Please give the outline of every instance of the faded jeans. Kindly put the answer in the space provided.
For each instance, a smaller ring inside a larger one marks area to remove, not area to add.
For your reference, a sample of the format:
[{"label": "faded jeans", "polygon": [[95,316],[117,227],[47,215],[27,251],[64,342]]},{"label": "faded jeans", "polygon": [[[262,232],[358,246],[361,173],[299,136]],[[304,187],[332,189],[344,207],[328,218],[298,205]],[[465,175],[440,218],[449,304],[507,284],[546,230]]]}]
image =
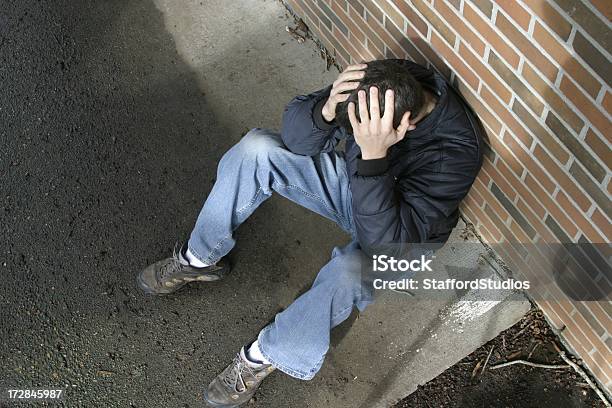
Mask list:
[{"label": "faded jeans", "polygon": [[329,347],[331,329],[349,317],[354,306],[363,311],[372,300],[362,292],[360,263],[364,255],[355,239],[348,174],[343,154],[335,151],[311,157],[294,154],[284,146],[279,133],[268,129],[254,128],[223,156],[218,166],[217,179],[199,215],[188,243],[190,251],[199,259],[207,263],[214,263],[229,252],[235,244],[232,232],[249,217],[261,203],[270,197],[274,191],[298,204],[334,221],[354,239],[347,246],[334,248],[331,259],[319,272],[311,288],[300,296],[259,333],[258,339],[261,352],[277,369],[293,377],[309,381],[319,371]]}]

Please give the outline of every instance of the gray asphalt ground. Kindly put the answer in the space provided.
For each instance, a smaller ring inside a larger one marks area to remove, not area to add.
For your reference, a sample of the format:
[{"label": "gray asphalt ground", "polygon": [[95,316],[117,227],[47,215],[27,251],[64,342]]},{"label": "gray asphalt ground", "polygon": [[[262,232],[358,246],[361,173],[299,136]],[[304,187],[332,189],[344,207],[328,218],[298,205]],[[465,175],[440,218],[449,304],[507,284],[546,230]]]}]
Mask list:
[{"label": "gray asphalt ground", "polygon": [[[300,44],[284,30],[294,23],[278,0],[136,0],[132,1],[0,0],[0,396],[8,388],[66,388],[66,399],[52,406],[167,408],[202,407],[202,389],[229,363],[237,351],[308,286],[335,246],[349,240],[334,224],[277,196],[266,202],[237,232],[238,247],[230,255],[234,271],[221,282],[189,286],[177,294],[162,298],[145,297],[135,285],[135,275],[146,265],[170,255],[177,240],[186,240],[216,175],[216,165],[223,153],[253,127],[279,128],[283,108],[292,97],[325,87],[339,75],[335,69],[329,71],[312,41]],[[359,319],[352,318],[332,332],[332,346],[321,372],[311,381],[300,381],[277,372],[267,379],[249,407],[308,408],[388,407],[449,367],[520,319],[530,306],[522,296],[480,308],[482,294],[469,292],[459,303],[456,298],[407,300],[406,295],[391,292],[368,308]],[[456,228],[445,259],[488,276],[495,272],[478,266],[482,245],[461,246],[464,225]]]},{"label": "gray asphalt ground", "polygon": [[[0,388],[66,387],[66,399],[55,407],[200,407],[203,387],[230,361],[238,349],[309,284],[334,247],[348,239],[331,223],[277,197],[265,203],[238,232],[238,247],[231,258],[236,267],[224,282],[189,287],[173,297],[145,298],[135,286],[134,276],[147,264],[169,255],[177,239],[185,239],[213,182],[218,158],[251,127],[278,127],[283,107],[293,95],[320,88],[338,73],[325,73],[325,64],[313,48],[298,44],[283,31],[291,21],[276,1],[190,1],[173,7],[181,16],[168,14],[165,3],[148,1],[68,1],[0,0]],[[253,406],[300,406],[291,401],[293,390],[336,380],[323,378],[306,383],[276,373],[266,383]],[[196,12],[208,16],[209,26],[191,26],[201,38],[176,37],[177,20]],[[200,46],[189,57],[184,44]]]}]

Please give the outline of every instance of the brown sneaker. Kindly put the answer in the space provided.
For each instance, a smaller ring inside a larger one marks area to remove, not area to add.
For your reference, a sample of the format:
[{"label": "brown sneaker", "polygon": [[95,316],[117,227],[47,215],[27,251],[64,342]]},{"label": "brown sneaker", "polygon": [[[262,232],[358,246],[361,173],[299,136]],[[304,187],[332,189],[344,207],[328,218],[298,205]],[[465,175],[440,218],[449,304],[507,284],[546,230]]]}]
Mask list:
[{"label": "brown sneaker", "polygon": [[196,281],[215,281],[221,279],[229,270],[229,264],[222,258],[220,261],[213,265],[201,268],[191,266],[185,257],[186,245],[185,245],[177,252],[175,247],[172,258],[167,258],[150,265],[137,275],[137,282],[139,286],[145,293],[157,295],[168,294],[176,291],[188,283]]},{"label": "brown sneaker", "polygon": [[204,398],[209,407],[222,408],[236,408],[243,404],[247,403],[253,396],[263,380],[266,377],[276,369],[269,364],[262,364],[255,368],[250,366],[245,354],[245,349],[243,346],[240,351],[236,356],[231,364],[224,369],[209,385],[204,392]]}]

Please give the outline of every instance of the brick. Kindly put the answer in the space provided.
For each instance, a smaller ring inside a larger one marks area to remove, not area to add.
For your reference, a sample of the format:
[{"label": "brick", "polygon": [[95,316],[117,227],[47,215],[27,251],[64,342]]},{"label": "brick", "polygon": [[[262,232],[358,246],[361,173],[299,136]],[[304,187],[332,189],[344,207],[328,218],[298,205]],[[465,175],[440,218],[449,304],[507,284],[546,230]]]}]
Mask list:
[{"label": "brick", "polygon": [[459,48],[459,54],[463,57],[466,62],[480,78],[483,82],[487,84],[490,88],[505,104],[509,104],[511,97],[511,92],[506,85],[499,80],[496,76],[492,74],[490,68],[484,65],[472,50],[467,47],[463,41],[460,41]]},{"label": "brick", "polygon": [[493,133],[488,126],[484,125],[485,135],[485,142],[482,146],[483,150],[483,153],[493,164],[498,156],[498,150],[497,146],[493,145],[491,141],[499,138],[495,135]]},{"label": "brick", "polygon": [[392,0],[393,4],[398,8],[404,17],[408,20],[409,24],[419,32],[425,37],[427,36],[428,27],[427,24],[415,11],[407,2],[406,0]]},{"label": "brick", "polygon": [[605,357],[597,350],[601,350],[599,348],[592,353],[592,357],[587,355],[582,359],[587,366],[591,370],[593,375],[600,380],[604,384],[608,382],[612,379],[612,370],[611,365],[607,363],[612,356],[608,355]]},{"label": "brick", "polygon": [[560,207],[564,210],[573,221],[576,226],[588,237],[594,242],[600,242],[603,238],[593,227],[590,221],[585,217],[583,212],[576,208],[575,204],[572,203],[563,191],[559,191],[555,198]]},{"label": "brick", "polygon": [[[513,19],[523,30],[528,31],[529,25],[531,18],[531,14],[526,10],[515,0],[497,0],[497,5]],[[498,12],[497,18],[499,18],[499,14]]]},{"label": "brick", "polygon": [[487,203],[484,208],[484,212],[498,229],[501,231],[502,235],[507,239],[512,236],[511,232],[507,228],[504,223],[495,212],[491,206]]},{"label": "brick", "polygon": [[[598,328],[591,325],[591,321],[595,323],[595,321],[591,316],[591,320],[587,320],[585,315],[580,307],[582,302],[577,301],[573,303],[578,308],[578,313],[573,315],[573,319],[576,323],[581,331],[585,336],[590,344],[597,350],[605,350],[606,348],[605,343],[601,340],[599,332],[600,329],[605,332],[602,327],[597,324]],[[603,364],[605,364],[604,360],[600,357],[599,361]],[[587,316],[591,314],[587,312]]]},{"label": "brick", "polygon": [[610,0],[590,0],[593,5],[609,20],[612,20],[612,4],[608,1]]},{"label": "brick", "polygon": [[[487,171],[492,178],[493,182],[490,187],[492,192],[493,186],[492,188],[494,182],[512,202],[517,196],[517,195],[508,180],[508,176],[512,178],[517,178],[509,172],[507,167],[500,162],[498,162],[493,166],[487,167]],[[507,214],[511,214],[509,210]],[[503,165],[503,171],[501,170]]]},{"label": "brick", "polygon": [[561,92],[566,95],[579,110],[590,120],[593,125],[603,133],[610,131],[610,122],[598,108],[594,102],[588,99],[584,93],[576,87],[576,86],[565,74],[561,81],[560,88]]},{"label": "brick", "polygon": [[515,113],[540,142],[547,148],[560,163],[564,164],[568,162],[570,156],[568,152],[556,141],[551,133],[547,129],[540,125],[536,118],[529,112],[519,100],[515,100],[512,108]]},{"label": "brick", "polygon": [[581,318],[583,318],[588,326],[590,326],[590,329],[596,333],[599,336],[603,337],[606,333],[606,329],[598,322],[596,318],[587,307],[585,302],[578,301],[573,303],[580,313]]},{"label": "brick", "polygon": [[580,235],[578,242],[579,243],[578,247],[586,256],[598,270],[597,276],[601,277],[600,281],[610,285],[612,282],[612,277],[609,272],[610,267],[608,261],[612,247],[608,244],[601,242],[590,242],[584,235]]},{"label": "brick", "polygon": [[439,57],[438,53],[434,51],[431,47],[430,43],[422,38],[412,27],[408,27],[407,34],[413,43],[433,66],[447,79],[451,78],[450,77],[451,71],[447,64]]},{"label": "brick", "polygon": [[479,207],[483,205],[484,201],[483,197],[474,189],[470,189],[468,196],[477,207]]},{"label": "brick", "polygon": [[472,0],[472,2],[487,18],[491,18],[492,16],[493,5],[491,1],[489,0]]},{"label": "brick", "polygon": [[596,133],[592,128],[589,128],[586,134],[585,139],[586,143],[601,160],[602,162],[606,164],[608,171],[610,168],[610,164],[612,164],[612,151],[600,137]]},{"label": "brick", "polygon": [[611,201],[607,198],[606,194],[602,191],[601,187],[591,180],[581,165],[575,161],[570,168],[570,174],[577,180],[579,185],[584,189],[595,202],[604,212],[609,214],[612,213],[612,206]]},{"label": "brick", "polygon": [[461,40],[470,45],[481,58],[484,55],[485,47],[484,43],[464,22],[457,14],[456,10],[452,9],[445,1],[435,0],[434,5],[436,9],[442,16],[457,32]]},{"label": "brick", "polygon": [[568,177],[564,170],[559,167],[542,148],[541,146],[536,144],[534,151],[534,155],[558,183],[561,188],[564,189],[577,204],[582,211],[586,211],[590,208],[591,202],[585,194],[577,187],[575,182]]},{"label": "brick", "polygon": [[531,239],[535,238],[536,232],[534,229],[516,207],[506,196],[499,188],[494,182],[491,187],[491,191],[506,210],[527,235]]},{"label": "brick", "polygon": [[[508,227],[512,233],[518,240],[518,242],[526,244],[531,242],[533,238],[527,235],[524,229],[513,219],[511,219]],[[524,253],[528,254],[528,249],[523,246],[521,248]]]},{"label": "brick", "polygon": [[349,33],[349,29],[338,17],[330,8],[324,1],[318,0],[317,4],[324,14],[344,35],[348,37]]},{"label": "brick", "polygon": [[460,59],[459,59],[454,51],[444,42],[443,42],[441,37],[434,32],[432,32],[431,41],[433,47],[438,50],[456,72],[473,90],[477,89],[479,80],[472,70]]},{"label": "brick", "polygon": [[385,29],[389,32],[390,38],[386,43],[387,47],[389,47],[395,52],[402,55],[406,54],[414,61],[422,65],[426,64],[425,59],[408,38],[389,20],[385,19]]},{"label": "brick", "polygon": [[361,5],[360,0],[347,0],[348,3],[350,7],[349,8],[349,13],[350,11],[351,6],[352,7],[354,11],[362,17],[364,16],[364,8],[362,4]]},{"label": "brick", "polygon": [[505,133],[503,137],[504,142],[517,158],[525,167],[542,185],[545,191],[551,194],[555,189],[556,185],[543,170],[540,164],[535,161],[530,151],[528,151],[514,139],[506,133]]},{"label": "brick", "polygon": [[[566,328],[561,334],[561,336],[577,354],[581,356],[585,356],[591,360],[588,353],[591,351],[591,348],[587,341],[583,341],[579,339],[581,335],[576,335],[575,330],[580,331],[576,327],[574,323],[567,323],[572,321],[570,319],[566,321]],[[583,365],[586,365],[588,369],[591,369],[590,363],[586,361],[584,357],[581,358]]]},{"label": "brick", "polygon": [[574,314],[571,319],[566,321],[566,327],[572,334],[575,338],[579,342],[583,349],[587,351],[582,359],[586,362],[584,357],[590,358],[588,354],[592,350],[594,346],[584,334],[579,325],[574,321],[576,314]]},{"label": "brick", "polygon": [[379,34],[383,31],[382,27],[378,21],[367,11],[365,11],[365,24],[362,24],[361,26],[365,33],[367,38],[367,43],[368,45],[372,44],[380,51],[384,50],[385,45],[384,41],[380,38]]},{"label": "brick", "polygon": [[[376,32],[377,36],[381,39],[383,44],[389,47],[391,46],[391,43],[396,43],[399,38],[392,35],[387,31],[394,30],[395,34],[402,34],[393,25],[388,19],[385,19],[384,25],[380,25],[376,20],[369,19],[368,22],[371,28]],[[406,51],[402,50],[402,54]]]},{"label": "brick", "polygon": [[362,3],[363,5],[372,16],[381,24],[383,24],[383,19],[384,14],[381,9],[374,5],[375,4],[371,1],[363,1]]},{"label": "brick", "polygon": [[[485,242],[492,243],[500,243],[503,238],[500,232],[498,236],[496,235],[489,230],[485,225],[481,223],[478,228],[478,231],[485,241]],[[489,226],[492,225],[487,219],[487,221]]]},{"label": "brick", "polygon": [[442,19],[438,17],[424,0],[412,0],[412,3],[414,6],[425,18],[445,40],[452,47],[454,47],[456,36],[450,29],[446,23]]},{"label": "brick", "polygon": [[403,15],[399,12],[390,4],[388,0],[375,0],[375,2],[378,6],[378,7],[382,9],[386,16],[385,20],[386,19],[390,19],[397,27],[402,27],[403,30],[404,19]]},{"label": "brick", "polygon": [[612,37],[610,33],[610,30],[606,22],[594,13],[581,1],[569,0],[554,0],[558,5],[574,20],[592,37],[605,49],[608,50],[612,48]]},{"label": "brick", "polygon": [[605,55],[600,52],[583,34],[577,31],[573,43],[573,48],[576,52],[594,71],[598,75],[609,85],[612,86],[612,70],[610,67],[610,62]]},{"label": "brick", "polygon": [[470,209],[475,215],[475,217],[481,224],[489,233],[492,240],[488,242],[500,242],[503,238],[502,234],[494,223],[484,213],[481,209],[472,207]]},{"label": "brick", "polygon": [[363,44],[365,43],[365,34],[358,26],[349,16],[338,0],[333,0],[331,4],[332,9],[348,28],[350,33],[351,37],[356,39]]},{"label": "brick", "polygon": [[[482,195],[485,200],[486,204],[492,207],[495,212],[504,222],[509,219],[510,215],[492,193],[489,189],[481,185],[477,185],[476,188],[478,192]],[[493,166],[489,161],[485,160],[483,163],[483,171],[488,173],[490,177],[497,179],[501,178]]]},{"label": "brick", "polygon": [[535,303],[543,310],[545,316],[553,328],[557,330],[561,330],[565,325],[560,317],[555,313],[555,309],[551,302],[542,300],[540,300]]},{"label": "brick", "polygon": [[571,23],[546,1],[538,0],[525,0],[526,5],[540,18],[542,19],[546,26],[553,30],[562,40],[567,41],[570,35],[572,28]]},{"label": "brick", "polygon": [[451,5],[457,10],[460,10],[461,0],[448,0]]},{"label": "brick", "polygon": [[[508,172],[507,173],[506,179],[510,180],[516,178],[520,178],[524,172],[524,168],[520,162],[515,158],[507,147],[502,143],[500,143],[500,147],[496,148],[496,152],[500,155],[500,161],[497,163],[498,167],[503,166],[503,170]],[[502,140],[497,139],[501,142]]]},{"label": "brick", "polygon": [[526,184],[547,210],[551,216],[555,219],[558,224],[562,225],[564,229],[571,232],[573,237],[578,231],[576,227],[573,223],[559,208],[556,202],[554,202],[546,192],[541,188],[530,174],[527,174],[525,180]]},{"label": "brick", "polygon": [[331,44],[333,49],[345,59],[345,61],[350,61],[351,56],[349,50],[343,45],[338,41],[338,36],[334,36],[331,31],[327,29],[325,25],[320,25],[319,29],[321,36],[327,40],[327,42]]},{"label": "brick", "polygon": [[508,45],[506,40],[501,38],[493,28],[491,22],[487,20],[485,21],[468,2],[464,2],[464,16],[476,31],[480,33],[492,47],[512,68],[517,68],[520,60],[519,55]]},{"label": "brick", "polygon": [[608,114],[612,115],[612,93],[609,92],[611,91],[606,91],[604,97],[602,101],[602,105],[604,109],[608,112]]},{"label": "brick", "polygon": [[522,180],[517,179],[516,182],[511,182],[518,194],[520,199],[524,201],[541,220],[545,214],[545,210],[542,206],[537,200],[535,196],[527,188],[525,184]]},{"label": "brick", "polygon": [[[550,106],[550,108],[556,111],[571,127],[578,134],[584,125],[584,121],[580,118],[574,109],[570,107],[562,97],[558,95],[556,91],[543,81],[541,77],[529,64],[525,63],[522,72],[523,76]],[[573,100],[570,95],[570,100]]]},{"label": "brick", "polygon": [[[558,238],[560,242],[565,243],[571,243],[572,241],[571,237],[570,237],[549,214],[545,219],[546,224],[557,238]],[[575,228],[569,232],[573,236],[577,233],[577,229]]]},{"label": "brick", "polygon": [[498,119],[494,117],[487,107],[477,98],[472,90],[467,87],[463,81],[457,78],[457,88],[459,91],[478,115],[481,121],[488,125],[491,129],[494,134],[499,134],[501,130],[502,126]]},{"label": "brick", "polygon": [[538,21],[534,28],[533,36],[543,47],[550,56],[573,78],[588,92],[591,97],[596,98],[602,86],[600,82],[590,74],[588,70],[571,55],[542,25]]},{"label": "brick", "polygon": [[378,54],[373,50],[366,47],[362,44],[358,42],[352,42],[346,37],[338,30],[334,26],[333,32],[335,37],[339,41],[342,46],[351,56],[352,63],[364,61],[369,61],[381,58],[385,58],[381,50]]},{"label": "brick", "polygon": [[555,64],[546,57],[538,48],[533,45],[531,40],[526,35],[522,33],[502,14],[498,13],[496,20],[496,25],[504,34],[520,51],[526,58],[540,70],[545,77],[554,82],[558,73],[558,69]]},{"label": "brick", "polygon": [[599,182],[602,182],[606,175],[606,171],[583,145],[579,139],[571,133],[553,112],[549,111],[545,121],[546,124],[557,137],[567,148],[587,169]]},{"label": "brick", "polygon": [[309,4],[308,4],[303,0],[299,0],[298,4],[299,4],[305,13],[307,26],[311,28],[318,27],[319,27],[320,20],[316,13],[311,9]]},{"label": "brick", "polygon": [[489,57],[489,63],[497,73],[501,76],[504,81],[517,95],[520,98],[539,116],[542,112],[544,108],[544,104],[538,99],[512,71],[504,64],[502,60],[495,52],[491,51]]},{"label": "brick", "polygon": [[[526,217],[530,224],[545,241],[548,242],[552,241],[550,234],[542,222],[544,215],[543,208],[537,201],[533,200],[528,204],[523,200],[524,196],[520,196],[517,202],[517,207],[522,214]],[[536,214],[534,208],[542,208],[542,215]],[[532,199],[533,197],[531,194],[530,196]]]},{"label": "brick", "polygon": [[[612,317],[606,314],[601,306],[602,302],[588,302],[584,304],[585,308],[589,310],[598,321],[601,324],[605,327],[612,327]],[[608,339],[612,339],[611,335]]]}]

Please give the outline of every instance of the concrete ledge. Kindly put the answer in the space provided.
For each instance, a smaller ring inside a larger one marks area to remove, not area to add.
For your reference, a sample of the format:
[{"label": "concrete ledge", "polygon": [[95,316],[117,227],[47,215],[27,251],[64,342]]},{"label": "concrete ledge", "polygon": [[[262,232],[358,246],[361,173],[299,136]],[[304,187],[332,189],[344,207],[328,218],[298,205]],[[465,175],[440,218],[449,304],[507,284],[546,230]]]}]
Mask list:
[{"label": "concrete ledge", "polygon": [[[397,292],[387,291],[359,317],[338,327],[333,334],[333,346],[328,355],[323,368],[315,380],[308,382],[291,381],[291,394],[269,398],[265,393],[263,398],[258,399],[263,405],[320,407],[324,406],[343,407],[387,407],[416,390],[417,386],[432,379],[473,351],[518,321],[532,306],[523,294],[509,291],[499,300],[490,300],[489,296],[477,290],[442,299],[428,300]],[[466,226],[461,222],[447,244],[437,255],[436,262],[450,262],[461,267],[471,267],[477,270],[477,276],[499,279],[499,272],[486,262],[479,262],[485,252],[485,248],[474,240],[472,245],[454,245],[466,242],[461,233]],[[282,381],[288,380],[282,375]]]}]

